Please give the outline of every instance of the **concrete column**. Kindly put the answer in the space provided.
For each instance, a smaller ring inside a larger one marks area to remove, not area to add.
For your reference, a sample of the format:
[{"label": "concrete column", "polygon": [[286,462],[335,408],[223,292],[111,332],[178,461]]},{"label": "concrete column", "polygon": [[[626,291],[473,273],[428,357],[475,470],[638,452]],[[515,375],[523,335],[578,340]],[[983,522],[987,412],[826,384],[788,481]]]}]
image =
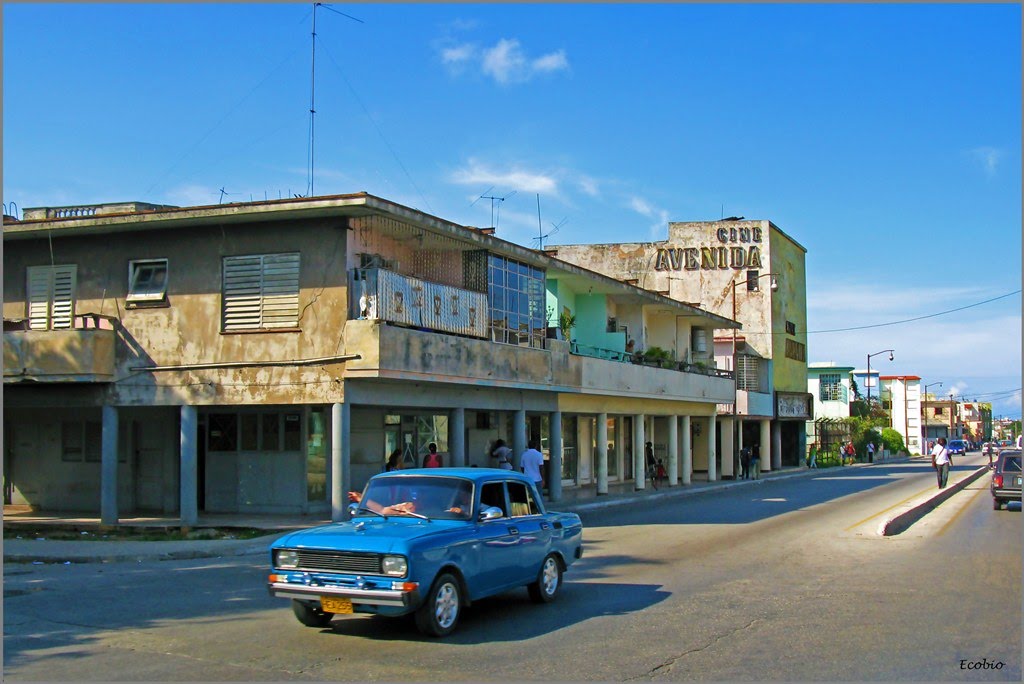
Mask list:
[{"label": "concrete column", "polygon": [[331,497],[332,521],[339,522],[349,519],[347,494],[351,487],[350,456],[350,424],[351,412],[349,403],[334,403],[331,409]]},{"label": "concrete column", "polygon": [[458,467],[465,467],[467,464],[467,458],[465,440],[465,408],[454,408],[452,412],[449,424],[449,461],[448,465]]},{"label": "concrete column", "polygon": [[514,412],[513,429],[513,442],[512,446],[513,452],[513,467],[516,472],[521,472],[521,459],[522,453],[527,449],[526,430],[526,413],[525,409],[520,409]]},{"label": "concrete column", "polygon": [[762,472],[771,470],[771,432],[770,427],[771,421],[767,419],[763,419],[759,421],[760,431],[760,437],[759,441],[760,449],[760,468]]},{"label": "concrete column", "polygon": [[708,419],[708,436],[707,440],[708,462],[708,481],[710,482],[718,480],[716,457],[717,444],[716,441],[716,415],[712,414]]},{"label": "concrete column", "polygon": [[549,457],[547,480],[550,501],[560,501],[562,493],[562,484],[561,480],[563,457],[562,414],[559,410],[550,414]]},{"label": "concrete column", "polygon": [[633,463],[635,487],[636,490],[644,490],[646,485],[644,472],[645,470],[645,454],[644,449],[645,435],[644,426],[645,416],[641,414],[634,415],[633,426],[633,443],[634,463]]},{"label": "concrete column", "polygon": [[735,463],[734,436],[734,430],[735,422],[732,417],[723,417],[721,421],[721,430],[722,438],[720,452],[722,455],[722,462],[721,475],[723,479],[728,478],[735,479],[736,475]]},{"label": "concrete column", "polygon": [[603,495],[608,493],[608,460],[609,456],[608,449],[607,413],[599,413],[597,416],[597,434],[596,438],[597,446],[597,495]]},{"label": "concrete column", "polygon": [[118,521],[117,481],[118,467],[118,413],[116,407],[104,405],[102,409],[101,458],[101,522],[105,525],[116,525]]},{"label": "concrete column", "polygon": [[674,415],[668,416],[668,461],[667,465],[668,477],[668,483],[669,487],[678,485],[678,427],[678,417]]},{"label": "concrete column", "polygon": [[781,422],[777,420],[771,424],[772,448],[771,461],[773,469],[781,469],[781,458],[782,454],[781,439]]},{"label": "concrete column", "polygon": [[692,478],[692,451],[691,428],[691,417],[685,414],[682,418],[682,442],[681,475],[682,484],[687,485],[691,484]]},{"label": "concrete column", "polygon": [[736,453],[741,454],[744,447],[743,434],[743,427],[744,423],[743,419],[736,417],[736,430],[737,434],[736,447]]},{"label": "concrete column", "polygon": [[180,522],[182,527],[191,527],[196,525],[198,521],[198,473],[197,450],[198,421],[196,406],[183,405],[180,409]]}]

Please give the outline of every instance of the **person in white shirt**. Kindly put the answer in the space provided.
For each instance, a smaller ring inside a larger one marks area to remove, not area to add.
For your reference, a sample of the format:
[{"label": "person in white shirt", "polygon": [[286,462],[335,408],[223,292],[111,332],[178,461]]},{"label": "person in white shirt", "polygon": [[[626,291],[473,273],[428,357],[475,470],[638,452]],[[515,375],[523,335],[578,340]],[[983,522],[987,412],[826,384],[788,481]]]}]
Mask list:
[{"label": "person in white shirt", "polygon": [[538,493],[542,495],[544,483],[544,479],[542,469],[544,462],[543,454],[537,448],[536,442],[531,442],[528,449],[524,451],[521,457],[521,466],[523,473],[535,483]]},{"label": "person in white shirt", "polygon": [[949,468],[953,463],[946,447],[946,439],[940,437],[932,452],[932,458],[933,466],[936,470],[939,489],[946,487]]}]

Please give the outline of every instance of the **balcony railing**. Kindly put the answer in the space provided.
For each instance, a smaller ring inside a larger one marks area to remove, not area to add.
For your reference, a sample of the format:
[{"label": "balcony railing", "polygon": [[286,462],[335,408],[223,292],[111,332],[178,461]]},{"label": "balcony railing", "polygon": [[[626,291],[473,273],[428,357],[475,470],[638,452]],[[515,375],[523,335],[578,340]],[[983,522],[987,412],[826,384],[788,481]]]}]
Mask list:
[{"label": "balcony railing", "polygon": [[95,314],[74,315],[71,328],[52,330],[30,330],[27,320],[4,319],[4,382],[110,382],[114,379],[116,334],[114,318]]},{"label": "balcony railing", "polygon": [[690,363],[683,361],[647,359],[641,354],[607,349],[583,344],[573,340],[570,345],[570,352],[575,355],[667,369],[681,372],[702,374],[710,377],[733,378],[733,371],[698,362]]}]

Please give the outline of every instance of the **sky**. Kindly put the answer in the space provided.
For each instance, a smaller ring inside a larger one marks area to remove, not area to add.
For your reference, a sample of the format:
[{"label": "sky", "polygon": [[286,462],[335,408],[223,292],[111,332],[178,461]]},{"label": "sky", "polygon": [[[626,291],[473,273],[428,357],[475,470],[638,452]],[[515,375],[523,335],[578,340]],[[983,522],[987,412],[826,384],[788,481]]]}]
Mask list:
[{"label": "sky", "polygon": [[[731,216],[770,220],[807,249],[808,359],[865,368],[868,354],[892,348],[895,359],[872,358],[872,369],[887,375],[920,375],[932,392],[992,403],[994,416],[1021,416],[1021,6],[1010,4],[326,4],[183,4],[3,4],[3,198],[6,213],[30,207],[123,201],[194,205],[364,191],[469,226],[497,225],[497,236],[527,247],[545,245],[665,240],[669,221],[711,220]],[[316,16],[315,82],[311,33]]]}]

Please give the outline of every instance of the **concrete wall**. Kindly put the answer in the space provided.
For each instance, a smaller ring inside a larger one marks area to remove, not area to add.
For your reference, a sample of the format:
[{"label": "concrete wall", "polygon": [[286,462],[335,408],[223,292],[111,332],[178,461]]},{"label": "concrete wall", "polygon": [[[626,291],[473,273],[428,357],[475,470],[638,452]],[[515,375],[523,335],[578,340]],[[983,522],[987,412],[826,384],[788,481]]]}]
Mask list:
[{"label": "concrete wall", "polygon": [[[772,225],[770,229],[768,260],[770,271],[776,275],[779,288],[771,296],[771,301],[774,338],[770,357],[774,365],[774,389],[778,391],[807,392],[807,333],[805,250]],[[803,360],[797,360],[787,357],[786,350],[786,340],[798,341],[803,347]],[[795,324],[796,335],[786,333],[786,322]]]}]

